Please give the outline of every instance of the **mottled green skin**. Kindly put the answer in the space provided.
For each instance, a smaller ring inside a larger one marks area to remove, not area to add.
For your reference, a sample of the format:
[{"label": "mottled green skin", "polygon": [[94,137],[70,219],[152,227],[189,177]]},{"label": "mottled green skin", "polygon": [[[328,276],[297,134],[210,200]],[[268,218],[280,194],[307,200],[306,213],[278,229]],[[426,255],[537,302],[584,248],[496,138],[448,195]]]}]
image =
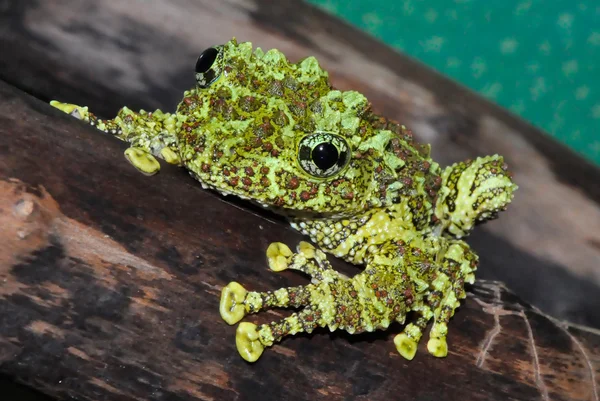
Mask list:
[{"label": "mottled green skin", "polygon": [[[280,51],[253,50],[251,44],[231,41],[222,46],[212,73],[218,78],[207,86],[202,74],[196,76],[200,85],[186,92],[175,114],[134,112],[124,107],[114,120],[100,120],[83,107],[53,102],[55,106],[129,142],[133,148],[125,156],[142,171],[151,174],[158,170],[150,154],[185,167],[203,186],[251,200],[288,217],[293,227],[310,237],[319,248],[355,264],[365,265],[365,271],[349,279],[332,270],[323,253],[303,242],[297,254],[277,242],[267,252],[272,269],[294,268],[313,276],[311,285],[272,292],[246,292],[237,282],[224,288],[220,314],[232,325],[248,313],[275,306],[305,307],[280,322],[258,326],[242,322],[236,334],[238,349],[245,360],[256,361],[263,349],[287,335],[324,326],[353,333],[385,328],[393,321],[404,323],[408,311],[416,311],[416,317],[394,341],[400,353],[411,360],[427,321],[435,319],[427,349],[436,356],[446,356],[446,324],[465,295],[464,284],[473,282],[478,257],[461,238],[469,233],[475,224],[495,217],[510,202],[515,187],[499,155],[456,164],[443,170],[429,156],[429,147],[416,144],[409,130],[372,112],[366,97],[355,91],[337,91],[330,86],[327,74],[312,56],[292,65]],[[309,138],[331,138],[348,149],[348,156],[326,176],[313,170],[312,159],[300,150]],[[317,132],[326,136],[310,137]]]}]

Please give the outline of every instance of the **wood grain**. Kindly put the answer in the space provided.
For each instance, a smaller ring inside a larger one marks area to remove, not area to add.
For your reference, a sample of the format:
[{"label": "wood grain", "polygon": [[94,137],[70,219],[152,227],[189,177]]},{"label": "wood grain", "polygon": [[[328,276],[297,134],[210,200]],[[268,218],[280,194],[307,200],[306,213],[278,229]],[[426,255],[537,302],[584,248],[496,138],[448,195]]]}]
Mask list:
[{"label": "wood grain", "polygon": [[[521,301],[501,283],[479,280],[450,324],[449,356],[443,360],[428,355],[423,341],[415,360],[407,362],[394,350],[392,338],[401,328],[395,325],[387,331],[355,336],[318,330],[312,335],[297,336],[267,350],[257,364],[246,364],[235,351],[234,328],[221,321],[218,311],[220,289],[232,279],[245,283],[251,289],[269,289],[306,283],[307,279],[291,272],[276,274],[266,268],[264,250],[271,241],[280,240],[294,246],[302,237],[279,222],[254,213],[201,188],[181,170],[166,165],[157,177],[143,177],[121,158],[124,144],[59,112],[5,84],[0,85],[0,226],[0,353],[0,371],[50,395],[85,400],[281,400],[394,399],[399,393],[406,399],[489,399],[598,400],[600,357],[600,331],[562,323]],[[255,321],[275,320],[286,312],[274,311],[251,318]],[[357,268],[336,264],[350,274]]]}]

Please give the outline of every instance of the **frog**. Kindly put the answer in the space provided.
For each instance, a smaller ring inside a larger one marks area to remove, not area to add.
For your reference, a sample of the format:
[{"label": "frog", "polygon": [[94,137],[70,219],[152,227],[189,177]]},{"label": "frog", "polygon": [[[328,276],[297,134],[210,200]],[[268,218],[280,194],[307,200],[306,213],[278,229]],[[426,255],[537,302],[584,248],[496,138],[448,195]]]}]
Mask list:
[{"label": "frog", "polygon": [[[307,285],[259,291],[248,290],[236,280],[223,287],[218,312],[227,324],[236,325],[235,344],[240,357],[249,362],[256,362],[267,348],[296,333],[312,333],[315,329],[344,330],[350,334],[386,330],[393,322],[404,326],[393,340],[397,352],[408,361],[414,359],[421,339],[431,321],[426,351],[437,358],[448,355],[447,334],[450,320],[466,295],[465,286],[474,283],[479,257],[465,240],[475,226],[495,218],[506,209],[518,187],[502,156],[496,154],[458,162],[443,168],[431,158],[431,146],[417,142],[410,128],[377,113],[362,93],[333,88],[328,73],[313,55],[293,63],[278,49],[265,50],[235,39],[206,49],[198,56],[195,67],[195,86],[185,92],[174,113],[121,108],[113,119],[100,119],[86,107],[52,100],[51,105],[130,144],[123,156],[143,174],[154,175],[161,169],[158,160],[183,167],[206,189],[248,200],[280,215],[309,240],[300,242],[293,251],[285,243],[273,242],[266,250],[267,264],[272,271],[294,270],[311,278]],[[274,308],[295,308],[289,317],[260,325],[244,320],[246,316]],[[364,268],[351,278],[335,270],[328,259],[328,255]]]}]

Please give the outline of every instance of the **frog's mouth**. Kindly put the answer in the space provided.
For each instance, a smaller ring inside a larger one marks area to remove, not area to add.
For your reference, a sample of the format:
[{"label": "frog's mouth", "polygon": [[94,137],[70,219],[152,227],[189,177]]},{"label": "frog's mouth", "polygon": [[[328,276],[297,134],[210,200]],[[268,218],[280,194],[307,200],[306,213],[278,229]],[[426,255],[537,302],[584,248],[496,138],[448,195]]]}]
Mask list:
[{"label": "frog's mouth", "polygon": [[297,209],[285,207],[272,202],[258,200],[248,195],[241,191],[232,191],[225,187],[220,187],[214,184],[204,182],[197,175],[190,171],[190,173],[200,184],[203,189],[211,191],[227,199],[227,203],[233,203],[237,205],[237,200],[240,200],[247,205],[238,205],[242,207],[249,205],[253,205],[257,210],[264,210],[279,216],[287,220],[300,219],[340,219],[349,217],[354,214],[350,211],[340,212],[324,212],[312,210],[308,208],[304,209]]}]

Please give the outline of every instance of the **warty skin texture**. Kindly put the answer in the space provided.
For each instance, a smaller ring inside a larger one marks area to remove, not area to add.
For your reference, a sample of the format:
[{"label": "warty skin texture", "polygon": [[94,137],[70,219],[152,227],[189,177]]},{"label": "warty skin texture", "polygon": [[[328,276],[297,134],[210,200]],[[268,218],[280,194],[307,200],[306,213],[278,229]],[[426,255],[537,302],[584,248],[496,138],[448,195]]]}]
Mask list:
[{"label": "warty skin texture", "polygon": [[[294,253],[284,243],[272,243],[266,251],[271,270],[295,269],[312,277],[309,285],[262,292],[249,291],[234,281],[223,289],[219,313],[228,324],[237,324],[244,316],[274,307],[293,307],[302,309],[279,321],[258,326],[244,321],[237,326],[236,343],[240,356],[254,363],[268,346],[298,332],[312,332],[317,326],[356,333],[387,328],[393,322],[407,323],[393,341],[399,353],[409,360],[414,357],[425,327],[433,320],[426,349],[436,357],[446,356],[448,323],[465,294],[465,283],[473,283],[478,257],[463,239],[475,225],[493,218],[511,202],[516,187],[501,156],[494,155],[458,163],[443,169],[429,157],[429,146],[416,144],[409,129],[374,113],[365,97],[356,91],[338,91],[331,86],[327,74],[312,56],[293,64],[278,50],[265,51],[234,40],[203,52],[196,66],[197,86],[185,92],[175,113],[133,111],[124,107],[113,120],[101,120],[84,107],[53,101],[52,105],[131,144],[124,156],[143,173],[151,176],[160,169],[157,157],[187,169],[204,187],[249,200],[286,216],[293,227],[310,238],[317,247],[302,241]],[[350,279],[332,269],[324,252],[366,268]],[[414,312],[410,322],[405,322],[408,312]]]}]

